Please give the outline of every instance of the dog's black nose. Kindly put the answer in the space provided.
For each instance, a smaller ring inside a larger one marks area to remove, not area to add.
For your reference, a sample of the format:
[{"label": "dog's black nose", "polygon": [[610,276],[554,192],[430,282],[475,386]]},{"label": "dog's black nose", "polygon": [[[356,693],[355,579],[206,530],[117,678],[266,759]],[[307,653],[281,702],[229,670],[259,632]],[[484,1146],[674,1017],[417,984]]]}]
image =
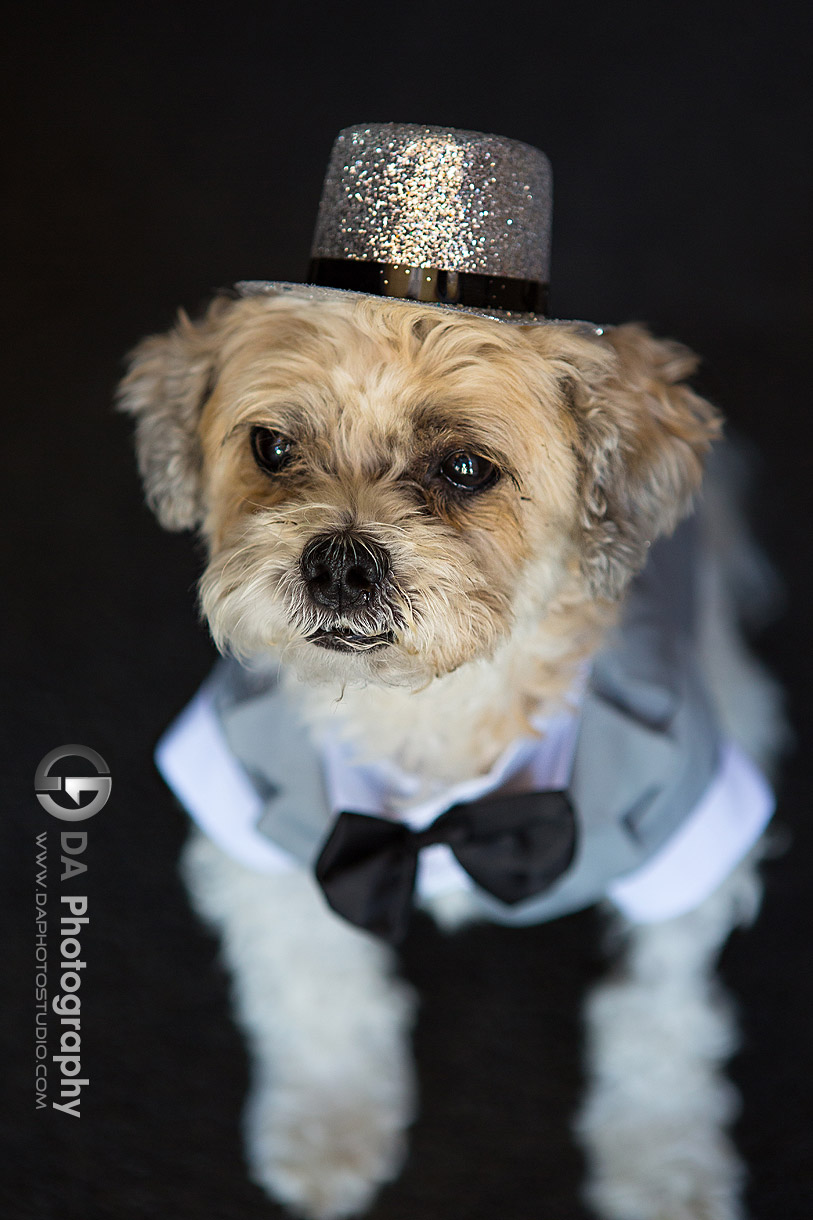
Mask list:
[{"label": "dog's black nose", "polygon": [[386,551],[374,542],[346,533],[319,536],[310,542],[301,555],[300,567],[311,596],[317,603],[338,611],[354,609],[366,604],[389,571],[390,561]]}]

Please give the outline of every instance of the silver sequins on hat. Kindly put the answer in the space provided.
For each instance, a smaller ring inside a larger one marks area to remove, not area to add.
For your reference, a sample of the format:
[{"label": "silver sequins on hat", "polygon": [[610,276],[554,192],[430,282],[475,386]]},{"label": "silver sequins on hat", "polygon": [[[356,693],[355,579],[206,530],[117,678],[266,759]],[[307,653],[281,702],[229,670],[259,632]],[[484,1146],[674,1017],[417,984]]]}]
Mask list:
[{"label": "silver sequins on hat", "polygon": [[333,147],[321,199],[312,251],[313,259],[338,258],[548,282],[553,177],[547,156],[527,144],[493,135],[437,127],[388,123],[353,127],[341,131]]},{"label": "silver sequins on hat", "polygon": [[243,281],[235,286],[241,295],[286,295],[320,302],[348,294],[360,297],[383,297],[471,313],[518,325],[546,325],[552,205],[552,172],[546,155],[527,144],[495,135],[431,126],[386,123],[358,125],[341,131],[333,146],[320,204],[307,282]]}]

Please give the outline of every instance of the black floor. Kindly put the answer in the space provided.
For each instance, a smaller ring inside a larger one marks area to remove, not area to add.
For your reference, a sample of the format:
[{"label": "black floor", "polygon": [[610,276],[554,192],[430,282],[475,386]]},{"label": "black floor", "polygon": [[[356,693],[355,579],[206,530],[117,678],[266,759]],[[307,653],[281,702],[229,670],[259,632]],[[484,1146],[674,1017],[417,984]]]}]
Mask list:
[{"label": "black floor", "polygon": [[[813,1207],[810,798],[810,392],[810,32],[793,6],[689,4],[678,6],[458,6],[331,6],[325,11],[277,5],[37,5],[3,28],[12,116],[5,126],[7,274],[3,286],[3,529],[5,810],[2,833],[3,1145],[0,1216],[28,1220],[258,1218],[278,1213],[244,1177],[237,1132],[247,1064],[228,1017],[226,986],[211,943],[190,916],[174,870],[185,827],[150,764],[153,741],[207,672],[213,653],[193,610],[199,558],[189,538],[162,534],[141,504],[127,425],[109,407],[123,353],[144,333],[166,327],[179,303],[194,312],[213,288],[243,278],[301,278],[326,154],[338,127],[365,120],[436,122],[521,137],[549,151],[557,178],[553,305],[559,316],[614,321],[640,317],[705,354],[704,386],[752,443],[762,470],[755,522],[788,587],[787,613],[761,636],[760,650],[786,685],[799,744],[782,781],[779,820],[791,849],[766,867],[767,897],[757,928],[732,940],[722,970],[741,1007],[745,1043],[732,1068],[745,1100],[736,1138],[750,1165],[754,1220],[809,1220]],[[420,921],[405,953],[405,970],[424,996],[416,1038],[423,1100],[406,1175],[380,1198],[375,1220],[578,1219],[579,1160],[565,1126],[579,1089],[577,1002],[600,965],[593,914],[517,933],[485,926],[449,941]],[[34,836],[49,831],[52,888],[58,883],[57,827],[34,801],[33,772],[43,754],[67,741],[91,745],[112,765],[113,798],[89,827],[82,1059],[87,1085],[80,1119],[34,1107]]]}]

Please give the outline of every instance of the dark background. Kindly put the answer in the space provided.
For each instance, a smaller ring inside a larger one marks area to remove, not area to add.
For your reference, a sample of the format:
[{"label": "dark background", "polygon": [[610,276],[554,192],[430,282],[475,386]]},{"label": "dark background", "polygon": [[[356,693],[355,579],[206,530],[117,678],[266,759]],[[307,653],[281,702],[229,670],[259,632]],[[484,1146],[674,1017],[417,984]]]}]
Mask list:
[{"label": "dark background", "polygon": [[[162,534],[140,502],[128,426],[109,406],[125,352],[142,334],[167,327],[178,304],[197,311],[211,290],[243,278],[302,278],[325,160],[337,129],[359,121],[425,122],[498,132],[544,147],[553,161],[556,185],[552,308],[557,315],[607,322],[642,319],[704,353],[703,385],[752,444],[760,469],[754,523],[787,584],[787,611],[759,640],[760,651],[787,687],[799,748],[785,770],[778,819],[793,838],[790,852],[768,864],[764,913],[753,932],[733,936],[722,970],[743,1012],[744,1045],[732,1068],[746,1099],[735,1137],[751,1166],[750,1201],[755,1220],[809,1220],[813,1206],[811,1151],[810,790],[810,651],[808,647],[810,464],[811,38],[801,5],[686,3],[377,6],[162,4],[26,6],[5,14],[3,83],[12,103],[3,138],[8,269],[4,282],[2,386],[5,700],[2,849],[3,1139],[0,1214],[17,1218],[258,1218],[279,1214],[245,1178],[237,1133],[247,1062],[228,1018],[226,987],[213,944],[189,915],[174,869],[185,827],[150,764],[154,739],[196,688],[213,657],[193,607],[200,557],[189,537]],[[421,920],[405,953],[405,969],[424,994],[416,1040],[424,1098],[406,1174],[376,1205],[375,1218],[578,1218],[579,1157],[566,1134],[579,1083],[577,1003],[600,964],[593,913],[518,933],[485,926],[448,941]],[[58,826],[34,803],[32,773],[46,751],[71,740],[92,746],[111,763],[114,796],[89,828],[83,1061],[90,1079],[79,1120],[33,1109],[33,835],[47,828],[54,858]]]}]

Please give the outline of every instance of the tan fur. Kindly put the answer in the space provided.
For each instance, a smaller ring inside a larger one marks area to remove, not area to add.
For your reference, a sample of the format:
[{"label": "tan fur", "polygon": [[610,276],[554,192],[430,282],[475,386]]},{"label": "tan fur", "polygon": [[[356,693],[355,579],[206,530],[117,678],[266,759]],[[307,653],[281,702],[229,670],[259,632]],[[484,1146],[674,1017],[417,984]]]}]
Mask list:
[{"label": "tan fur", "polygon": [[[695,365],[686,349],[654,339],[638,326],[619,327],[600,337],[573,323],[520,327],[416,305],[338,296],[331,302],[274,297],[215,302],[197,326],[183,317],[174,331],[141,344],[121,391],[121,404],[139,420],[140,461],[150,500],[164,524],[176,528],[200,526],[210,556],[201,584],[201,603],[218,646],[245,656],[275,653],[290,673],[316,689],[301,696],[311,721],[329,713],[372,754],[388,755],[429,778],[455,779],[486,769],[542,703],[552,708],[565,697],[582,662],[601,642],[629,579],[645,560],[647,546],[683,516],[700,481],[703,455],[720,426],[713,409],[680,383]],[[388,552],[392,570],[379,605],[355,611],[344,625],[369,636],[392,629],[396,641],[386,648],[350,653],[327,652],[306,639],[331,616],[310,601],[299,566],[301,552],[314,537],[348,529]],[[487,457],[502,471],[495,485],[472,496],[450,497],[428,473],[440,455],[462,449]],[[257,468],[249,446],[250,429],[258,424],[275,429],[295,441],[295,460],[274,477]]]}]

